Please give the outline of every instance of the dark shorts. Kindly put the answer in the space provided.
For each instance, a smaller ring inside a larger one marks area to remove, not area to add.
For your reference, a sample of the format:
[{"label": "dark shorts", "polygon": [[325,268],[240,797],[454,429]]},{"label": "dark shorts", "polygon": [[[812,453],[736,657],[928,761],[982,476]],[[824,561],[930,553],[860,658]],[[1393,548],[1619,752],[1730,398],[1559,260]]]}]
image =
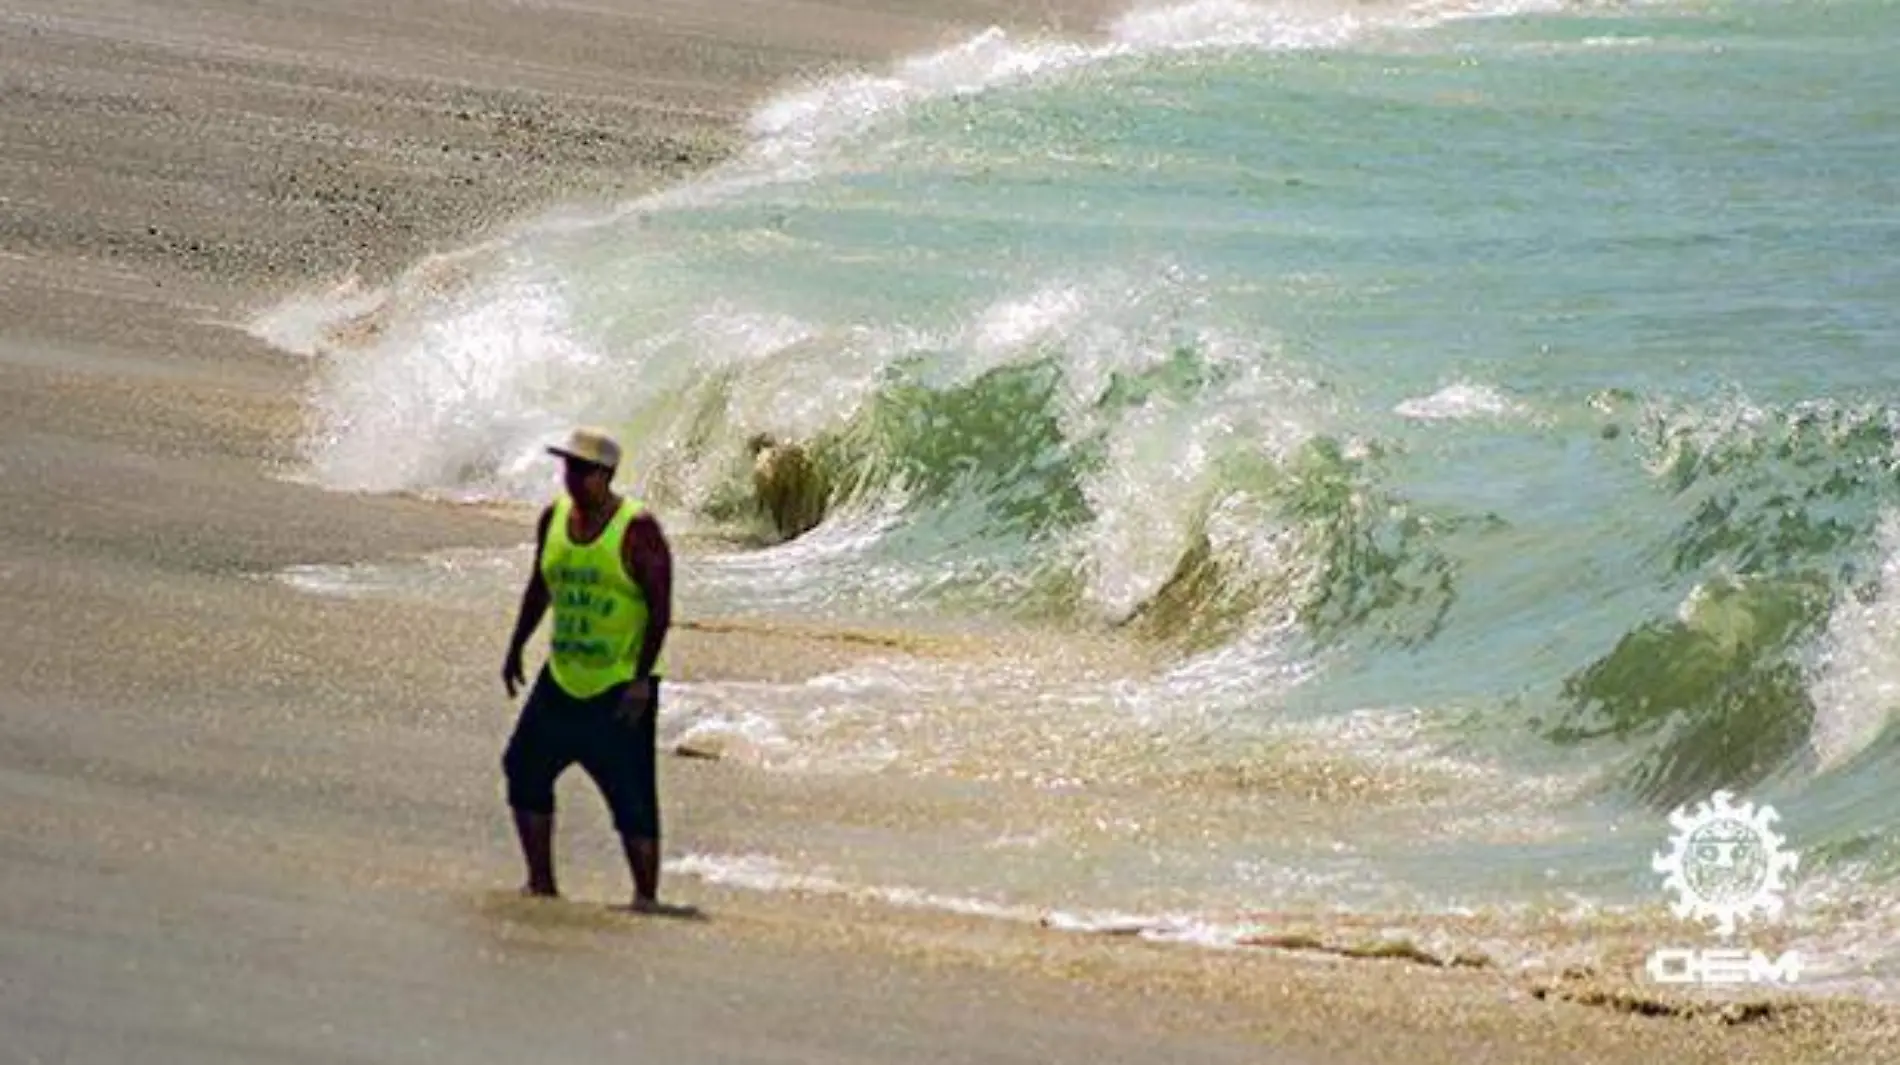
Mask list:
[{"label": "dark shorts", "polygon": [[537,677],[502,758],[510,806],[532,813],[553,814],[556,780],[569,766],[579,763],[600,789],[612,814],[616,829],[623,835],[641,839],[659,839],[660,824],[657,793],[655,724],[658,713],[659,681],[655,681],[654,706],[636,722],[627,722],[617,709],[626,687],[618,686],[590,699],[578,699],[563,690],[544,667]]}]

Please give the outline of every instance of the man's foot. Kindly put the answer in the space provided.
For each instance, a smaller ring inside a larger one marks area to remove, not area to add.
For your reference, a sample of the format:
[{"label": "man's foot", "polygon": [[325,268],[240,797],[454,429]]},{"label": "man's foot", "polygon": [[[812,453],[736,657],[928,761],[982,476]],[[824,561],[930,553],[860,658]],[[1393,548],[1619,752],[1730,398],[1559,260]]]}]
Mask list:
[{"label": "man's foot", "polygon": [[526,884],[520,890],[520,894],[525,897],[559,898],[559,891],[552,885],[546,885]]}]

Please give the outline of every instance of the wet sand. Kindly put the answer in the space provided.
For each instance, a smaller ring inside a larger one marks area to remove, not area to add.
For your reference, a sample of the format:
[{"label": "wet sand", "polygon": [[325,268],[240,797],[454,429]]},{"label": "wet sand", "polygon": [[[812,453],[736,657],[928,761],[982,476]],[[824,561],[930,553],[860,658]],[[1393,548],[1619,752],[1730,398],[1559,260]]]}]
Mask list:
[{"label": "wet sand", "polygon": [[[542,203],[634,195],[723,158],[749,103],[781,83],[946,42],[985,23],[1086,25],[1103,12],[1089,0],[1012,7],[972,1],[465,3],[3,0],[0,10],[0,533],[0,1043],[9,1062],[580,1060],[646,1055],[681,1061],[1875,1062],[1890,1057],[1893,1017],[1867,1007],[1809,1004],[1757,1014],[1655,1016],[1578,978],[1539,998],[1537,975],[1266,946],[1217,953],[808,895],[728,890],[676,876],[667,893],[704,908],[705,921],[634,919],[607,910],[628,891],[602,812],[577,775],[562,782],[564,903],[523,901],[495,763],[514,710],[495,677],[511,618],[466,608],[309,596],[269,577],[282,567],[521,543],[528,529],[506,511],[324,492],[294,479],[309,362],[268,349],[237,326],[282,294],[356,270],[370,282]],[[730,760],[670,759],[662,766],[670,849],[735,853],[850,823],[929,823],[930,794],[761,773]],[[796,679],[892,646],[692,618],[673,650],[676,673],[702,679]]]}]

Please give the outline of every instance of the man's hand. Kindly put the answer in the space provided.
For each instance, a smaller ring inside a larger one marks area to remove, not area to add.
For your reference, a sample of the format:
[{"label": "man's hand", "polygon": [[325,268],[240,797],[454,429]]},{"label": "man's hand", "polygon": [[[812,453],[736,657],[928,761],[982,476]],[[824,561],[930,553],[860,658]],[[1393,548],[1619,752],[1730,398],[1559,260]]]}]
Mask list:
[{"label": "man's hand", "polygon": [[510,697],[514,697],[519,687],[524,686],[526,682],[523,661],[523,649],[517,644],[511,644],[502,667],[502,677],[506,689]]},{"label": "man's hand", "polygon": [[651,678],[632,680],[627,687],[620,704],[620,713],[628,723],[637,723],[648,713],[652,711],[654,704],[654,684]]}]

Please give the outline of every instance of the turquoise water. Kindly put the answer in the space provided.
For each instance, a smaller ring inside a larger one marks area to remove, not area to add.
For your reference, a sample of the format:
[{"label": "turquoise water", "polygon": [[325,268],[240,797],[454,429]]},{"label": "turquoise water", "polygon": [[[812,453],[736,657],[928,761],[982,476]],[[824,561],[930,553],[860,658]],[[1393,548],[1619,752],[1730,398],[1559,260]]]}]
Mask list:
[{"label": "turquoise water", "polygon": [[[1870,0],[1811,5],[1744,1],[1449,9],[1202,4],[1137,11],[1100,42],[1023,42],[993,33],[878,74],[787,93],[760,108],[750,153],[705,178],[611,212],[565,211],[457,259],[466,280],[399,287],[375,350],[330,352],[310,457],[317,476],[339,488],[538,500],[554,483],[538,449],[575,419],[614,425],[628,443],[640,489],[683,529],[746,531],[751,435],[798,441],[828,474],[829,519],[790,545],[708,559],[683,595],[705,608],[854,621],[979,625],[1136,640],[1166,663],[1132,690],[1027,670],[1002,703],[1038,707],[1039,746],[966,751],[1007,771],[1044,757],[1095,774],[1144,759],[1149,772],[1294,733],[1393,764],[1456,763],[1476,774],[1466,811],[1536,810],[1545,840],[1396,842],[1383,852],[1384,874],[1427,895],[1509,895],[1531,880],[1603,900],[1650,898],[1647,856],[1662,840],[1617,834],[1722,786],[1776,802],[1812,890],[1834,899],[1878,896],[1899,864],[1893,709],[1900,700],[1900,481],[1896,475],[1900,268],[1900,7]],[[909,677],[853,706],[882,750],[925,741],[876,723],[913,703],[946,706],[963,679]],[[1169,899],[1211,888],[1235,854],[1272,846],[1238,825]],[[785,719],[779,733],[821,747],[830,732]]]}]

